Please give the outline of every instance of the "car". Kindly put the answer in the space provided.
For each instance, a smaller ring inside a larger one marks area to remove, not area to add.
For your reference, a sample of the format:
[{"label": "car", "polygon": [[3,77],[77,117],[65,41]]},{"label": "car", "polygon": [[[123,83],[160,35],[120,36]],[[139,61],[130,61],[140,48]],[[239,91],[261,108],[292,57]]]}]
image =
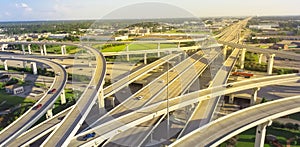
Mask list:
[{"label": "car", "polygon": [[83,137],[84,142],[85,141],[91,138],[95,137],[96,133],[94,132],[87,134]]},{"label": "car", "polygon": [[61,116],[63,117],[59,117],[58,120],[63,120],[65,116]]},{"label": "car", "polygon": [[48,94],[52,94],[57,91],[55,90],[57,89],[52,89],[52,90],[48,92]]},{"label": "car", "polygon": [[34,110],[37,110],[41,108],[42,106],[42,104],[39,104],[35,106]]},{"label": "car", "polygon": [[140,100],[144,98],[143,96],[139,96],[135,98],[138,100]]},{"label": "car", "polygon": [[89,86],[89,89],[95,89],[97,87],[95,86]]},{"label": "car", "polygon": [[234,86],[231,84],[229,84],[225,86],[227,87],[225,88],[230,88]]},{"label": "car", "polygon": [[160,80],[157,82],[161,83],[164,83],[164,80]]},{"label": "car", "polygon": [[58,73],[57,71],[56,76],[60,76],[61,75],[59,71]]}]

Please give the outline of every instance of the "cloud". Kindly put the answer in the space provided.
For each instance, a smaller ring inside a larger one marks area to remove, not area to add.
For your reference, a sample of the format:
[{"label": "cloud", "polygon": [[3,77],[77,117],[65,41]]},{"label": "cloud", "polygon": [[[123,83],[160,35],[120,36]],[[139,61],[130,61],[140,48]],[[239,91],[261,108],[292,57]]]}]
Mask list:
[{"label": "cloud", "polygon": [[11,16],[11,13],[7,12],[3,13],[6,15],[4,16]]},{"label": "cloud", "polygon": [[19,8],[25,9],[24,10],[29,12],[32,11],[32,8],[30,7],[25,3],[16,3],[16,7]]}]

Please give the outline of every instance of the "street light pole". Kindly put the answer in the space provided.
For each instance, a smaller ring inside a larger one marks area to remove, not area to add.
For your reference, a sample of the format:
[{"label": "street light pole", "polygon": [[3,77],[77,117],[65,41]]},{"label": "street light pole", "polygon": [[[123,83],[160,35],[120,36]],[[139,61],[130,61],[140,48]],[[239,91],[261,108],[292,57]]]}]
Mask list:
[{"label": "street light pole", "polygon": [[167,63],[167,139],[169,139],[170,124],[169,108],[169,60]]}]

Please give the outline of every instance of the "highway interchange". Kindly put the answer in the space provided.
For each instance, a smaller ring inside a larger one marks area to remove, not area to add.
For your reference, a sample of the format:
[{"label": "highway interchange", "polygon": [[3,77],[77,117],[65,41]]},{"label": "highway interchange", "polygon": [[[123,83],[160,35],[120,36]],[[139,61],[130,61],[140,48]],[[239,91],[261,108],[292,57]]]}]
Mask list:
[{"label": "highway interchange", "polygon": [[[55,81],[50,89],[56,88],[57,92],[50,94],[46,93],[44,97],[36,104],[43,104],[42,109],[36,110],[30,109],[21,117],[5,129],[0,132],[0,140],[1,146],[25,146],[30,144],[47,134],[49,134],[40,146],[96,146],[104,143],[108,147],[110,142],[115,137],[124,138],[128,142],[129,146],[141,145],[157,125],[169,112],[177,110],[192,104],[198,104],[193,114],[181,133],[182,137],[171,146],[187,146],[185,143],[195,144],[192,146],[202,146],[204,143],[209,145],[224,136],[230,137],[226,131],[234,131],[236,126],[224,131],[224,135],[220,134],[219,138],[210,140],[203,140],[203,144],[197,141],[197,137],[212,139],[208,136],[217,136],[213,135],[217,128],[211,129],[212,133],[200,133],[206,128],[214,128],[213,125],[220,125],[220,123],[229,123],[235,121],[218,121],[219,119],[209,123],[221,96],[239,91],[267,86],[285,82],[297,82],[300,78],[299,74],[295,74],[278,76],[272,76],[233,83],[231,88],[226,88],[228,77],[239,56],[241,48],[246,48],[250,51],[258,53],[271,53],[270,49],[263,51],[239,44],[241,39],[241,30],[247,25],[248,18],[230,27],[232,28],[225,30],[217,37],[220,37],[219,42],[234,48],[231,54],[218,70],[209,88],[186,94],[192,83],[218,58],[222,58],[223,48],[222,50],[212,47],[206,50],[199,50],[202,46],[187,47],[182,50],[194,50],[194,54],[184,59],[185,53],[176,49],[152,50],[148,53],[156,53],[160,51],[174,53],[164,57],[134,72],[103,89],[106,72],[106,62],[103,53],[88,46],[70,43],[60,43],[10,42],[7,44],[44,44],[67,45],[77,46],[87,50],[96,58],[96,67],[91,81],[84,92],[75,105],[40,124],[28,130],[36,121],[50,109],[66,85],[67,79],[67,74],[64,68],[60,65],[49,60],[37,58],[35,60],[33,55],[24,55],[16,56],[12,59],[7,55],[1,55],[1,60],[15,60],[34,62],[40,62],[50,66],[57,73],[58,71],[61,75],[55,77]],[[122,102],[112,110],[105,114],[104,99],[109,97],[147,73],[163,65],[170,66],[165,72],[140,90]],[[86,128],[78,132],[95,104],[99,105],[99,118]],[[276,52],[276,55],[280,57],[298,60],[300,55],[291,54],[286,52]],[[258,106],[274,115],[278,114],[278,111],[270,111],[276,106],[274,101],[274,105],[267,105]],[[113,55],[145,54],[145,51],[127,51],[110,54]],[[130,129],[136,132],[144,132],[139,141],[134,142],[136,138],[127,132]],[[84,141],[81,138],[87,134],[96,132],[96,136],[90,140]],[[155,126],[150,129],[144,129],[136,126],[146,122],[150,126]],[[174,40],[170,42],[177,43],[195,41],[204,41],[204,39],[194,40]],[[293,103],[295,98],[291,98],[280,101],[288,104]],[[205,118],[206,122],[196,122],[199,124],[191,124],[188,122]],[[267,116],[258,116],[253,118],[252,122]],[[282,107],[286,112],[295,107]],[[240,112],[252,112],[251,107]],[[229,115],[227,119],[238,119],[233,115]],[[247,123],[251,120],[245,120],[245,124],[240,125],[247,127]],[[170,64],[171,60],[175,60],[175,65]],[[146,41],[141,43],[150,43]],[[169,104],[169,110],[166,109]],[[165,43],[161,41],[158,43]],[[178,58],[182,60],[176,60]]]}]

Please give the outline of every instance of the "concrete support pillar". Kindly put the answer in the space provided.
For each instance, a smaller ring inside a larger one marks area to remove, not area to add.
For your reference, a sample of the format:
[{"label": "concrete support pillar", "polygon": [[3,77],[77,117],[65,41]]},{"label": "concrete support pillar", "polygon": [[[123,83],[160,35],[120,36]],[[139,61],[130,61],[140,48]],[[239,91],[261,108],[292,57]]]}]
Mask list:
[{"label": "concrete support pillar", "polygon": [[66,104],[66,101],[65,90],[62,90],[61,97],[60,95],[61,99],[61,105]]},{"label": "concrete support pillar", "polygon": [[64,55],[64,45],[62,45],[61,48],[61,54]]},{"label": "concrete support pillar", "polygon": [[47,53],[47,49],[45,44],[43,46],[44,54],[46,57]]},{"label": "concrete support pillar", "polygon": [[126,54],[126,60],[129,61],[130,61],[130,55],[128,54]]},{"label": "concrete support pillar", "polygon": [[179,50],[180,48],[181,42],[178,42],[177,47]]},{"label": "concrete support pillar", "polygon": [[226,44],[223,49],[223,60],[226,61],[227,55],[227,50],[228,46]]},{"label": "concrete support pillar", "polygon": [[129,44],[126,44],[126,52],[129,52]]},{"label": "concrete support pillar", "polygon": [[244,69],[245,57],[246,53],[246,49],[241,49],[241,53],[240,62],[240,68],[243,69]]},{"label": "concrete support pillar", "polygon": [[89,57],[88,62],[88,66],[91,67],[92,67],[91,57],[90,59]]},{"label": "concrete support pillar", "polygon": [[229,97],[229,104],[234,104],[234,94],[230,94]]},{"label": "concrete support pillar", "polygon": [[1,46],[1,51],[5,51],[5,47],[3,43]]},{"label": "concrete support pillar", "polygon": [[61,48],[61,53],[62,55],[66,55],[66,45],[62,45]]},{"label": "concrete support pillar", "polygon": [[28,44],[28,53],[31,54],[32,54],[31,49],[31,44]]},{"label": "concrete support pillar", "polygon": [[266,127],[271,125],[272,123],[272,121],[268,121],[268,122],[262,124],[258,126],[257,125],[256,132],[255,143],[255,147],[264,147],[265,139],[266,131]]},{"label": "concrete support pillar", "polygon": [[108,98],[107,98],[110,102],[111,107],[114,108],[115,106],[115,97],[110,97]]},{"label": "concrete support pillar", "polygon": [[259,88],[254,88],[253,90],[253,94],[252,95],[250,104],[253,105],[255,105],[257,101],[257,97],[258,91],[261,89]]},{"label": "concrete support pillar", "polygon": [[262,64],[262,62],[263,54],[259,54],[259,56],[258,63],[261,64]]},{"label": "concrete support pillar", "polygon": [[144,56],[144,64],[147,64],[147,53],[145,53]]},{"label": "concrete support pillar", "polygon": [[3,62],[4,70],[7,71],[8,71],[8,67],[7,60],[4,60]]},{"label": "concrete support pillar", "polygon": [[273,54],[269,56],[268,61],[267,73],[268,75],[272,75],[273,71],[274,60],[275,54]]},{"label": "concrete support pillar", "polygon": [[20,45],[22,46],[22,54],[25,55],[26,53],[24,44]]},{"label": "concrete support pillar", "polygon": [[99,109],[101,110],[105,108],[104,94],[103,88],[101,88],[101,90],[99,94],[98,95],[98,101]]},{"label": "concrete support pillar", "polygon": [[46,118],[49,119],[53,117],[53,114],[52,109],[49,109],[46,114]]},{"label": "concrete support pillar", "polygon": [[40,46],[40,51],[41,55],[44,55],[43,48],[44,47]]},{"label": "concrete support pillar", "polygon": [[187,55],[188,56],[186,52],[183,52],[183,56],[182,54],[183,58],[183,60],[187,59]]},{"label": "concrete support pillar", "polygon": [[31,67],[34,75],[37,75],[38,71],[37,73],[37,67],[36,62],[31,62]]},{"label": "concrete support pillar", "polygon": [[27,61],[23,61],[23,68],[25,69],[27,66]]},{"label": "concrete support pillar", "polygon": [[160,51],[160,44],[159,42],[157,47],[158,51],[158,58],[161,56],[160,53],[159,49]]}]

